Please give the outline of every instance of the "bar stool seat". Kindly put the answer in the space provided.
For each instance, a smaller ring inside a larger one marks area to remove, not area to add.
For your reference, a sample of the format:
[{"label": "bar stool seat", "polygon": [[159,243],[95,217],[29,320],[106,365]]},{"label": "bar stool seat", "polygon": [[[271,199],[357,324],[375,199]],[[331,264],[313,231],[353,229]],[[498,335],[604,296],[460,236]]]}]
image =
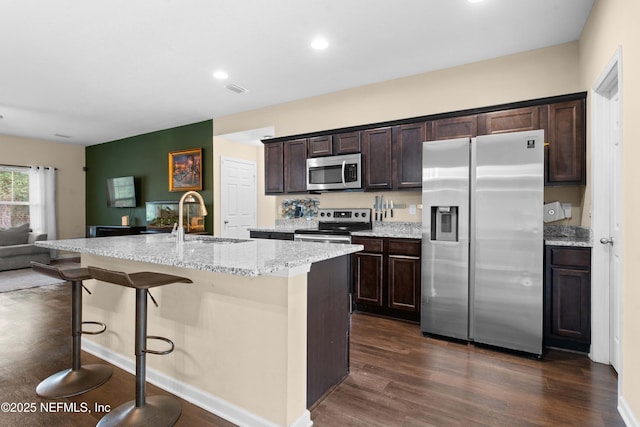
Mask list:
[{"label": "bar stool seat", "polygon": [[[51,399],[68,397],[78,395],[96,388],[106,382],[112,375],[113,371],[110,366],[98,364],[81,365],[81,334],[99,334],[105,331],[107,326],[103,323],[90,321],[82,322],[82,288],[88,291],[81,282],[92,278],[86,268],[63,269],[48,265],[35,262],[31,262],[33,270],[46,275],[64,280],[71,283],[72,291],[72,312],[71,317],[72,329],[72,368],[55,373],[39,383],[35,392],[42,397]],[[82,331],[82,325],[99,325],[101,330],[93,331]]]},{"label": "bar stool seat", "polygon": [[[176,283],[193,283],[190,279],[174,275],[152,272],[126,273],[90,266],[88,270],[92,277],[101,281],[136,289],[135,351],[136,359],[136,393],[135,400],[124,403],[107,414],[98,422],[97,427],[132,426],[141,426],[168,427],[173,426],[181,415],[181,404],[176,398],[169,396],[154,396],[146,397],[146,354],[149,353],[162,355],[172,353],[174,346],[173,342],[167,338],[147,335],[147,295],[149,295],[156,306],[157,304],[149,292],[150,288]],[[161,340],[170,344],[170,349],[163,351],[151,350],[146,347],[147,339],[154,339]]]}]

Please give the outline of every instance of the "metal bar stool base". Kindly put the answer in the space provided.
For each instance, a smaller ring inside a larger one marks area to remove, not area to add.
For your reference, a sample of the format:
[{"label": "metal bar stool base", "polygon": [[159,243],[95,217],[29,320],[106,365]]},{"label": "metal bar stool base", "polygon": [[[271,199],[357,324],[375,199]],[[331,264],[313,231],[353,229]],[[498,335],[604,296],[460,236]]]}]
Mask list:
[{"label": "metal bar stool base", "polygon": [[136,407],[136,402],[133,400],[119,406],[103,417],[95,427],[130,427],[134,426],[145,427],[151,426],[156,427],[171,427],[176,423],[181,414],[181,406],[178,400],[170,396],[151,396],[146,398],[144,406]]},{"label": "metal bar stool base", "polygon": [[103,384],[112,376],[113,371],[110,366],[98,364],[83,365],[77,370],[68,369],[55,373],[44,380],[37,386],[36,391],[37,395],[46,398],[52,399],[69,397],[81,394],[94,389]]}]

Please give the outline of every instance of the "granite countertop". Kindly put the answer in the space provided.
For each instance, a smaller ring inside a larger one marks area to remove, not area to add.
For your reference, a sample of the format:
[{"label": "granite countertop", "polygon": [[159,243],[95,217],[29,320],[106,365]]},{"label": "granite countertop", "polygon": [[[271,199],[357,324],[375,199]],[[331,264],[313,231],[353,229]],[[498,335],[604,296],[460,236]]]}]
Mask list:
[{"label": "granite countertop", "polygon": [[374,222],[372,230],[353,232],[352,235],[366,237],[384,237],[397,238],[420,239],[422,238],[422,225],[418,222],[394,222],[391,221],[387,222]]},{"label": "granite countertop", "polygon": [[244,276],[255,276],[283,272],[290,269],[363,250],[363,245],[335,244],[259,239],[228,239],[211,236],[186,236],[186,240],[179,249],[174,236],[166,234],[142,235],[93,238],[85,238],[36,242],[37,246],[81,253],[156,264]]},{"label": "granite countertop", "polygon": [[[397,222],[389,221],[387,222],[375,222],[371,230],[351,232],[353,236],[374,237],[386,237],[399,238],[422,239],[422,230],[421,223],[417,222]],[[276,232],[287,232],[292,233],[298,229],[308,228],[317,229],[318,225],[318,221],[314,220],[276,220],[275,225],[270,227],[259,227],[249,228],[249,231]]]},{"label": "granite countertop", "polygon": [[576,226],[544,225],[544,237],[545,245],[554,246],[592,247],[592,242],[591,229],[584,227]]},{"label": "granite countertop", "polygon": [[[589,228],[578,226],[544,225],[544,241],[546,245],[585,247],[592,247],[592,240],[591,231]],[[397,238],[422,239],[422,225],[418,222],[400,222],[388,221],[386,222],[374,222],[371,230],[352,232],[352,236],[373,237],[386,237]],[[307,228],[317,228],[318,222],[314,220],[276,220],[275,226],[269,227],[251,228],[250,230],[256,231],[279,232],[288,232],[293,233],[296,229]]]}]

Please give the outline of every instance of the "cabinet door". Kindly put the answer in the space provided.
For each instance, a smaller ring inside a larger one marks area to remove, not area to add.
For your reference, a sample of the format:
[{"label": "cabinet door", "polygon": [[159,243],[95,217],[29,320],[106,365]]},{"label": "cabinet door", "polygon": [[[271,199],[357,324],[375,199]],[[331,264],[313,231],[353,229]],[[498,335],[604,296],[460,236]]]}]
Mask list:
[{"label": "cabinet door", "polygon": [[557,267],[551,267],[550,304],[550,334],[555,336],[583,342],[590,342],[590,271]]},{"label": "cabinet door", "polygon": [[548,168],[546,185],[581,185],[586,183],[586,154],[584,106],[584,100],[573,101],[548,105],[548,134],[546,138],[549,143],[548,150]]},{"label": "cabinet door", "polygon": [[362,252],[354,254],[354,303],[371,305],[381,307],[383,303],[382,293],[384,276],[383,273],[383,254],[376,254]]},{"label": "cabinet door", "polygon": [[332,139],[331,135],[324,135],[326,136],[311,137],[308,141],[308,153],[309,157],[315,157],[328,156],[333,154],[333,150]]},{"label": "cabinet door", "polygon": [[307,139],[298,139],[284,142],[284,185],[286,193],[299,193],[306,192],[306,170],[307,148]]},{"label": "cabinet door", "polygon": [[264,145],[265,171],[265,194],[279,194],[284,192],[284,157],[283,148],[284,146],[282,142],[276,143],[268,143]]},{"label": "cabinet door", "polygon": [[394,189],[417,188],[421,188],[422,184],[422,144],[426,139],[426,123],[417,123],[398,126],[393,129],[394,159],[393,157],[394,173]]},{"label": "cabinet door", "polygon": [[512,109],[482,114],[478,116],[478,135],[485,135],[524,131],[541,129],[540,114],[540,106],[529,107]]},{"label": "cabinet door", "polygon": [[361,153],[361,140],[359,132],[348,132],[350,133],[337,134],[332,136],[334,149],[333,150],[335,155],[347,154],[354,153]]},{"label": "cabinet door", "polygon": [[406,310],[416,312],[420,310],[420,297],[421,271],[420,258],[395,255],[389,255],[389,280],[388,284],[389,294],[389,307],[395,309]]},{"label": "cabinet door", "polygon": [[477,136],[477,116],[475,115],[442,119],[429,122],[430,126],[428,139],[433,140],[450,139],[468,137],[473,137]]},{"label": "cabinet door", "polygon": [[376,129],[368,130],[362,132],[362,137],[364,161],[365,190],[371,190],[392,189],[392,138],[390,126]]}]

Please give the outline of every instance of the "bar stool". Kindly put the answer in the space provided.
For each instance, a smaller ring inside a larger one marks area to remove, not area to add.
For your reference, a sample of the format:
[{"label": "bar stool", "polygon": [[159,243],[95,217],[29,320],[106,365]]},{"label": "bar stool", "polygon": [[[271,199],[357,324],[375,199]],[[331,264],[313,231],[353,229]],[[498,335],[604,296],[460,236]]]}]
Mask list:
[{"label": "bar stool", "polygon": [[[63,269],[31,261],[33,270],[46,275],[64,280],[71,283],[72,295],[71,333],[72,337],[72,368],[53,374],[41,382],[36,389],[36,394],[42,397],[53,399],[74,396],[94,389],[106,382],[112,375],[113,370],[110,366],[98,364],[81,365],[81,334],[88,334],[93,335],[103,333],[106,329],[106,325],[100,322],[88,321],[82,322],[82,288],[90,293],[82,283],[83,280],[92,279],[86,268]],[[83,331],[82,326],[87,324],[101,326],[101,330],[93,331]]]},{"label": "bar stool", "polygon": [[[181,414],[181,406],[178,400],[170,396],[151,396],[147,398],[145,394],[146,376],[146,353],[163,355],[171,353],[174,348],[174,343],[167,338],[147,335],[147,295],[149,295],[156,306],[159,306],[149,292],[149,288],[176,283],[192,283],[191,279],[173,275],[151,272],[126,273],[89,266],[88,270],[92,277],[101,281],[136,289],[135,349],[136,361],[136,383],[135,400],[123,404],[113,410],[102,418],[96,427],[129,426],[152,426],[156,427],[173,426]],[[150,350],[145,347],[147,339],[161,340],[169,344],[170,348],[165,351]]]}]

